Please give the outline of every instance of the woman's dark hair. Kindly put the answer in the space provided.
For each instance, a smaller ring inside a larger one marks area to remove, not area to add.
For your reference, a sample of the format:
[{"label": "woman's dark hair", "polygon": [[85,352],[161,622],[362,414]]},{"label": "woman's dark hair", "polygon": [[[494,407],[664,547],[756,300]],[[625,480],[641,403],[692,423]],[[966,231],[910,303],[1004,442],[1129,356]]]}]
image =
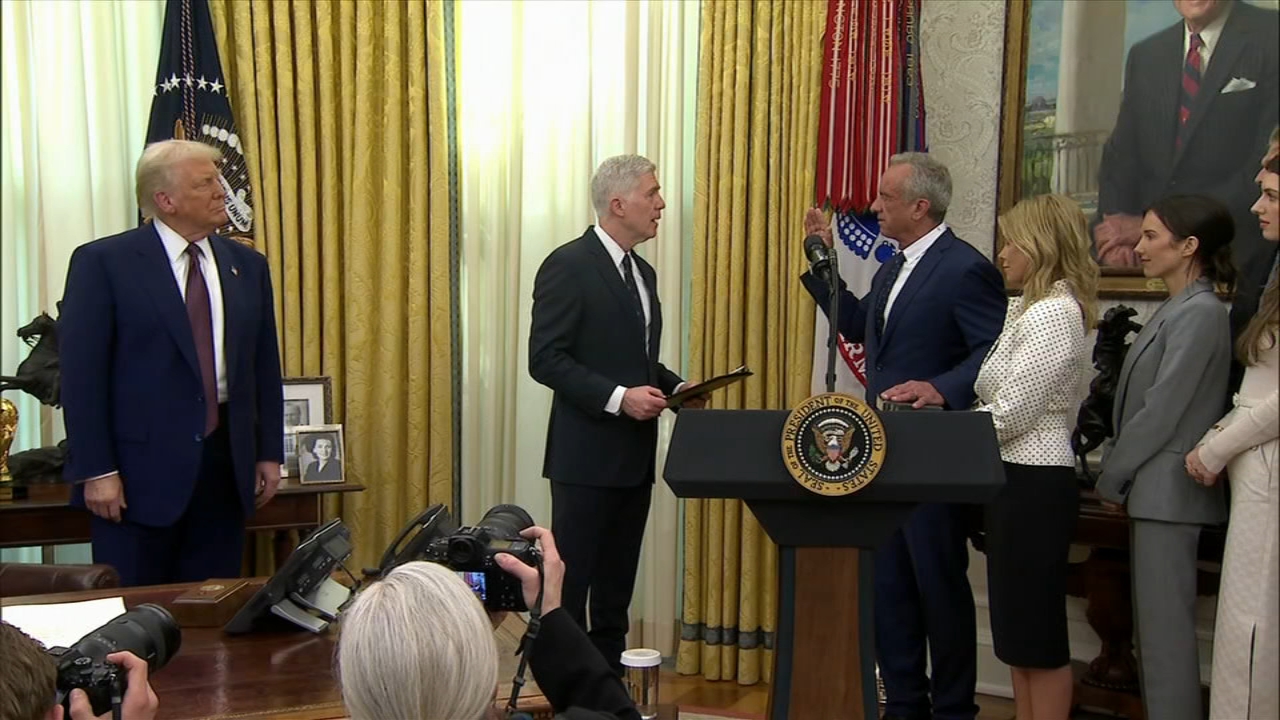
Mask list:
[{"label": "woman's dark hair", "polygon": [[308,453],[314,455],[315,444],[322,439],[328,441],[333,452],[336,455],[338,448],[337,437],[335,433],[327,432],[310,436],[305,441],[304,446]]},{"label": "woman's dark hair", "polygon": [[1154,214],[1177,239],[1182,240],[1194,236],[1199,242],[1195,257],[1199,261],[1203,275],[1213,282],[1232,287],[1237,273],[1231,255],[1231,245],[1234,235],[1234,222],[1228,208],[1221,202],[1208,195],[1169,195],[1155,202],[1146,211]]}]

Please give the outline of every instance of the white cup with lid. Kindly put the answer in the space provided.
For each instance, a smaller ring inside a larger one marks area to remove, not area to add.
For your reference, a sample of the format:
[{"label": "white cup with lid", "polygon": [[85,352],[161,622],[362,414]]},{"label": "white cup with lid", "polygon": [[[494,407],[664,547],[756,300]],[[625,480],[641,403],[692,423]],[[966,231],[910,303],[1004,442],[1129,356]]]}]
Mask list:
[{"label": "white cup with lid", "polygon": [[662,657],[660,651],[644,648],[628,649],[622,653],[621,662],[625,670],[624,681],[630,696],[643,720],[652,720],[658,716],[658,700],[659,674]]}]

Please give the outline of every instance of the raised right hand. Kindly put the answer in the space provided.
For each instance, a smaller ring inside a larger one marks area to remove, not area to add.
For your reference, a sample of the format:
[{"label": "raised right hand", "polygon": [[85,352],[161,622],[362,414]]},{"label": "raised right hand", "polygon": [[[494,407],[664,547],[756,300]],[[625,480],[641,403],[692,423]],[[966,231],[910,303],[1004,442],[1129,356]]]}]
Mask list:
[{"label": "raised right hand", "polygon": [[829,248],[833,246],[833,239],[830,225],[821,209],[812,206],[806,213],[804,220],[805,231],[806,237],[810,235],[819,235],[822,239],[825,245]]},{"label": "raised right hand", "polygon": [[86,505],[92,513],[102,518],[117,522],[121,520],[122,510],[127,507],[124,495],[122,480],[118,472],[107,476],[90,481],[84,484],[85,499]]},{"label": "raised right hand", "polygon": [[638,386],[626,390],[622,399],[621,408],[624,413],[635,420],[644,421],[657,417],[667,406],[666,396],[657,388],[650,386]]}]

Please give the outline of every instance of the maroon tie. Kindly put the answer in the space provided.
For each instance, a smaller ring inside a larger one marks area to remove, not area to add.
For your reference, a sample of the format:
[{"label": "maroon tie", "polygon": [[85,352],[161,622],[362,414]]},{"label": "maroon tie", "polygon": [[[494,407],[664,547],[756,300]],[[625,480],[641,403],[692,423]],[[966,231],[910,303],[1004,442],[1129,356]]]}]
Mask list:
[{"label": "maroon tie", "polygon": [[185,251],[189,262],[185,294],[187,314],[191,325],[201,376],[206,409],[205,416],[205,436],[212,434],[218,425],[218,403],[212,317],[210,298],[201,267],[202,249],[194,243],[190,243]]},{"label": "maroon tie", "polygon": [[1199,91],[1202,75],[1202,61],[1200,50],[1204,44],[1200,34],[1194,32],[1190,38],[1189,47],[1184,64],[1181,86],[1178,132],[1176,138],[1176,145],[1179,149],[1185,142],[1184,131],[1194,103]]}]

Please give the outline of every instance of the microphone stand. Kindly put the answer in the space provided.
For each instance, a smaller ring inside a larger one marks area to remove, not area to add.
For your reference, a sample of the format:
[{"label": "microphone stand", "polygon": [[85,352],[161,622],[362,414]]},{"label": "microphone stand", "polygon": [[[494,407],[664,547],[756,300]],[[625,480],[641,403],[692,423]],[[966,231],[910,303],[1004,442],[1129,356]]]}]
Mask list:
[{"label": "microphone stand", "polygon": [[834,393],[836,384],[836,364],[837,348],[839,340],[839,310],[840,304],[839,289],[840,277],[836,250],[833,246],[829,255],[829,266],[830,274],[828,305],[829,332],[827,361],[826,388],[826,393]]}]

